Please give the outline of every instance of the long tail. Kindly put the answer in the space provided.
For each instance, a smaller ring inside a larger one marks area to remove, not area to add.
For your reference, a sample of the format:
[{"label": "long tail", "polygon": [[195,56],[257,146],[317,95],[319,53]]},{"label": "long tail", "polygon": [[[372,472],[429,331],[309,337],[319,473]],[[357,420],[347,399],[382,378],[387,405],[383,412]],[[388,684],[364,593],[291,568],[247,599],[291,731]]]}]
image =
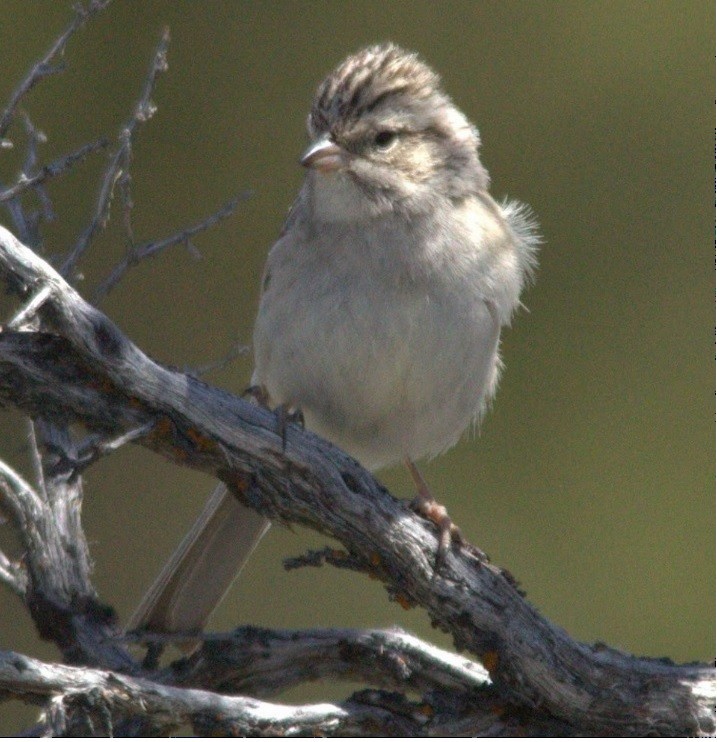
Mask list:
[{"label": "long tail", "polygon": [[254,511],[243,506],[227,491],[225,485],[218,485],[209,498],[201,514],[143,598],[128,623],[127,630],[145,629],[163,632],[192,632],[201,630],[211,614],[221,601],[270,525],[270,521]]}]

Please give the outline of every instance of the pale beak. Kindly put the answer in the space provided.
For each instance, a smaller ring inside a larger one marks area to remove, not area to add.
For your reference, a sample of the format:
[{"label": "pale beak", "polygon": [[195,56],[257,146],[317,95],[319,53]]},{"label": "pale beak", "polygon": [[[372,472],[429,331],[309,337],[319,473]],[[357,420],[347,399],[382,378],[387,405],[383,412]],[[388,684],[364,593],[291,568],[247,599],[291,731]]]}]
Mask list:
[{"label": "pale beak", "polygon": [[313,168],[322,172],[330,172],[335,171],[342,167],[346,161],[346,152],[327,137],[324,137],[310,145],[300,160],[301,165],[305,167]]}]

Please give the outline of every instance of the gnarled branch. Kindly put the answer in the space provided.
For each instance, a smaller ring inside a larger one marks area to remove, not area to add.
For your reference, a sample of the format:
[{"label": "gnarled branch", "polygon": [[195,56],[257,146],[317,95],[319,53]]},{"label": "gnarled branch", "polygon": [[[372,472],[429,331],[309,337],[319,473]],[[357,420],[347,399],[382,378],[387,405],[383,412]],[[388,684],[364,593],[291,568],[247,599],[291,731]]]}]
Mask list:
[{"label": "gnarled branch", "polygon": [[339,539],[353,558],[382,580],[392,596],[403,603],[424,606],[436,624],[451,634],[457,646],[475,653],[489,671],[494,693],[506,704],[533,714],[536,710],[585,733],[616,735],[711,733],[714,729],[714,674],[710,667],[638,658],[602,646],[590,647],[575,641],[544,618],[526,601],[507,574],[469,546],[453,549],[438,572],[434,571],[437,542],[435,529],[394,498],[349,456],[307,431],[292,426],[284,442],[272,413],[149,359],[107,317],[86,302],[48,264],[0,228],[0,273],[30,294],[46,290],[47,297],[37,310],[44,333],[3,333],[0,337],[0,399],[32,413],[40,409],[46,417],[79,421],[92,430],[118,434],[151,423],[151,432],[135,441],[176,462],[218,476],[246,504],[279,521],[299,523]]}]

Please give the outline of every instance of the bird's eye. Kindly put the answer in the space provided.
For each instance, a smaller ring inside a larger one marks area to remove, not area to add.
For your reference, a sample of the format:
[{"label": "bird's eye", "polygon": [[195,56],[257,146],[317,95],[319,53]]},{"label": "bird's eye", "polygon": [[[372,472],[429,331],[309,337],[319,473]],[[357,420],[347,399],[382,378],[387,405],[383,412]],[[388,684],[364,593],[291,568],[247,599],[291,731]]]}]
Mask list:
[{"label": "bird's eye", "polygon": [[380,149],[386,150],[394,143],[397,137],[397,132],[389,130],[382,130],[375,135],[374,144]]}]

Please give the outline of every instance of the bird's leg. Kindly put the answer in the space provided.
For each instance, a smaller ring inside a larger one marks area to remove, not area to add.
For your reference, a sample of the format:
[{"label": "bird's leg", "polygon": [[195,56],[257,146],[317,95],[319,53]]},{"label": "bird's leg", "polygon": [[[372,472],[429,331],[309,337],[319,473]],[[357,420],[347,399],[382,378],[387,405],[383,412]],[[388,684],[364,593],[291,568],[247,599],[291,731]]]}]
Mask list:
[{"label": "bird's leg", "polygon": [[413,480],[418,492],[410,506],[419,514],[436,524],[439,529],[439,545],[436,563],[437,568],[442,563],[452,543],[463,544],[463,538],[459,529],[452,521],[445,507],[436,501],[423,477],[414,462],[407,457],[403,460]]},{"label": "bird's leg", "polygon": [[242,397],[248,399],[258,406],[268,409],[270,409],[268,390],[262,384],[254,384],[246,388],[242,394]]},{"label": "bird's leg", "polygon": [[286,450],[288,427],[290,423],[295,424],[303,429],[305,426],[304,414],[300,408],[295,408],[287,404],[280,404],[274,410],[277,419],[278,431],[282,439],[282,451]]}]

